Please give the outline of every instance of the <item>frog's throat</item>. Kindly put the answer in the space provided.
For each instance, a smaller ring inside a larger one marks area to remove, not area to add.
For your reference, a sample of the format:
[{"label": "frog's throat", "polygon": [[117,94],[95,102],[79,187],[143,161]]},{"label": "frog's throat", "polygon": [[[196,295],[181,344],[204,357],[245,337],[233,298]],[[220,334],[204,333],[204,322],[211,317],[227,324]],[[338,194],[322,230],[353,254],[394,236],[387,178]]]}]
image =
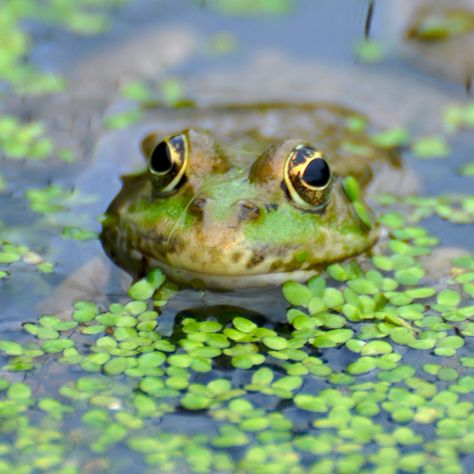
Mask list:
[{"label": "frog's throat", "polygon": [[172,280],[182,285],[218,290],[231,290],[236,289],[278,286],[289,280],[303,282],[321,272],[316,269],[308,270],[299,270],[287,272],[276,272],[247,275],[230,275],[212,274],[192,271],[169,265],[161,261],[152,258],[148,263],[151,268],[160,268]]}]

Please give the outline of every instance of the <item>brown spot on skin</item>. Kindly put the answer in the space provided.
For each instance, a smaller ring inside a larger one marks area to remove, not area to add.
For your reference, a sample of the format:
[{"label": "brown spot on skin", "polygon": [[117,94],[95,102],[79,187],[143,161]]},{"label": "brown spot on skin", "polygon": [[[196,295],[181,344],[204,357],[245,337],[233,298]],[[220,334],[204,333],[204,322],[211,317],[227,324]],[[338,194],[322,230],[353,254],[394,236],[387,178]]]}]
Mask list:
[{"label": "brown spot on skin", "polygon": [[265,258],[263,251],[259,250],[261,251],[254,251],[251,258],[250,259],[247,263],[246,266],[249,270],[255,267],[259,264],[263,262]]},{"label": "brown spot on skin", "polygon": [[287,262],[285,265],[285,271],[289,272],[302,269],[302,264],[293,260],[294,261]]},{"label": "brown spot on skin", "polygon": [[189,208],[189,212],[196,217],[200,219],[202,219],[204,210],[208,201],[204,198],[196,198],[192,203]]},{"label": "brown spot on skin", "polygon": [[238,218],[239,222],[244,221],[250,221],[258,218],[260,214],[260,209],[257,205],[252,202],[248,200],[243,200],[238,203],[239,207],[239,211]]},{"label": "brown spot on skin", "polygon": [[275,260],[271,265],[270,270],[271,272],[275,272],[280,270],[282,266],[282,261],[280,260]]},{"label": "brown spot on skin", "polygon": [[265,210],[268,212],[270,212],[278,210],[278,204],[274,203],[268,203],[270,204],[265,204]]},{"label": "brown spot on skin", "polygon": [[158,233],[152,230],[144,232],[132,225],[129,231],[123,232],[121,233],[128,236],[131,248],[142,249],[142,248],[152,254],[161,253],[180,253],[185,247],[184,243],[180,238]]},{"label": "brown spot on skin", "polygon": [[234,252],[232,255],[231,259],[233,263],[238,263],[242,256],[242,253],[240,252]]},{"label": "brown spot on skin", "polygon": [[292,247],[290,247],[286,245],[281,245],[277,246],[273,246],[271,254],[274,256],[279,257],[284,260],[285,260],[288,254],[292,251]]}]

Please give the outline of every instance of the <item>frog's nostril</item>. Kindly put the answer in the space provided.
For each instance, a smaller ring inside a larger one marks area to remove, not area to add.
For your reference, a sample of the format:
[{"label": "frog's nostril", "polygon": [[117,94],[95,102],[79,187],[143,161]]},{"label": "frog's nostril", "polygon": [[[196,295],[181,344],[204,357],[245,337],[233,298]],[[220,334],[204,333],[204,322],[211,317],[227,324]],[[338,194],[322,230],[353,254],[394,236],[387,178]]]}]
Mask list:
[{"label": "frog's nostril", "polygon": [[205,208],[207,203],[207,199],[205,198],[197,198],[190,204],[189,208],[189,212],[197,217],[202,217]]},{"label": "frog's nostril", "polygon": [[239,221],[248,221],[253,220],[259,217],[260,213],[260,209],[256,204],[251,201],[247,200],[242,200],[237,203],[237,205],[239,208],[239,213],[238,215]]}]

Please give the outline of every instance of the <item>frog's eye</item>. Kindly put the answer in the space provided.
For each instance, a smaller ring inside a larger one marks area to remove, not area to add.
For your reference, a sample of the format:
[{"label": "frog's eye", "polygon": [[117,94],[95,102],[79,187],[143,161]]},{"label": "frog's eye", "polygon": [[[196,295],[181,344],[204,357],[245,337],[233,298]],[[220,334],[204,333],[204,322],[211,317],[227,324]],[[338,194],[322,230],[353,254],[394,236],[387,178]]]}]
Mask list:
[{"label": "frog's eye", "polygon": [[185,135],[181,134],[166,139],[157,144],[151,153],[148,159],[148,168],[151,182],[154,190],[160,193],[170,193],[178,189],[184,181],[185,177],[185,173],[188,161],[188,149],[189,151],[188,141]]},{"label": "frog's eye", "polygon": [[291,151],[286,160],[284,178],[285,184],[292,202],[298,207],[310,210],[317,210],[323,208],[327,203],[329,199],[332,185],[332,172],[327,162],[324,158],[321,152],[307,145],[298,145]]}]

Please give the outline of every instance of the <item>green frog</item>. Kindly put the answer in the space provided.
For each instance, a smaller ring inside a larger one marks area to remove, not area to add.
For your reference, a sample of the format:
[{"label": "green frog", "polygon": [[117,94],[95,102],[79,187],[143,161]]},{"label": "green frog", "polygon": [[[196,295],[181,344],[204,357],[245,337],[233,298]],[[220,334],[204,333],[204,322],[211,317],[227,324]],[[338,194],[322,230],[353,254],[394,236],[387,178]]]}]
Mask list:
[{"label": "green frog", "polygon": [[[396,152],[374,146],[366,130],[366,118],[349,109],[331,104],[267,104],[235,105],[161,112],[164,130],[147,132],[140,143],[147,169],[122,177],[123,187],[107,210],[101,238],[107,254],[134,275],[158,266],[172,279],[181,284],[222,290],[277,285],[289,279],[302,281],[319,272],[328,265],[368,251],[378,239],[379,229],[363,195],[373,176],[375,163],[397,163]],[[347,190],[348,176],[352,183],[357,179],[360,189]]]}]

